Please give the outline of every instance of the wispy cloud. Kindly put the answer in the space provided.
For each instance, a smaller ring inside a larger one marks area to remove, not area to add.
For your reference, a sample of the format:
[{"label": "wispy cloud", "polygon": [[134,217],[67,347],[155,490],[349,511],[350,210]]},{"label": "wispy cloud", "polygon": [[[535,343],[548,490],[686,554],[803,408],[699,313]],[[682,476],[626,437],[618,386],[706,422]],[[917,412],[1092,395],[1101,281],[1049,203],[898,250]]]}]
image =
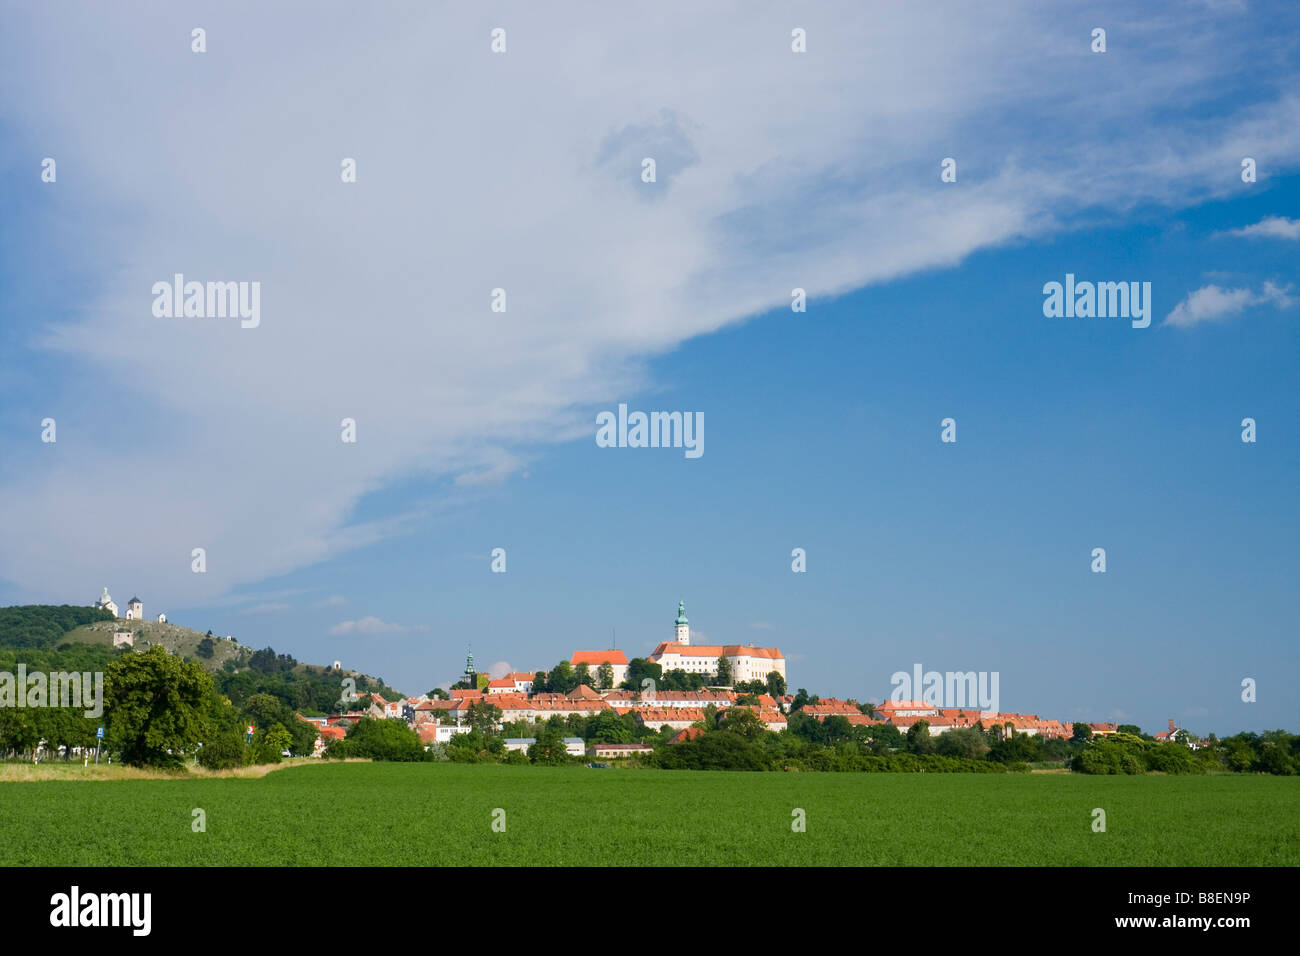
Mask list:
[{"label": "wispy cloud", "polygon": [[1186,328],[1206,322],[1220,321],[1239,314],[1249,307],[1264,304],[1272,304],[1279,308],[1288,308],[1295,301],[1289,294],[1291,286],[1280,287],[1270,282],[1265,282],[1259,293],[1247,288],[1224,289],[1214,284],[1207,285],[1188,294],[1168,315],[1164,321],[1165,325]]},{"label": "wispy cloud", "polygon": [[398,634],[416,631],[426,631],[430,629],[425,625],[408,626],[396,623],[386,622],[379,618],[371,616],[367,616],[356,620],[344,620],[328,629],[331,635],[341,636],[358,635],[371,636],[387,634]]},{"label": "wispy cloud", "polygon": [[[1058,12],[1031,0],[944,6],[941,19],[917,5],[876,18],[857,0],[842,0],[802,12],[809,52],[790,53],[788,16],[739,4],[679,4],[672,17],[619,4],[588,8],[580,31],[541,4],[510,10],[510,53],[491,55],[478,10],[385,3],[360,19],[323,14],[308,24],[284,5],[223,3],[204,15],[213,50],[196,56],[173,22],[87,4],[15,6],[0,37],[0,58],[20,64],[0,90],[13,155],[32,155],[59,143],[60,185],[42,193],[74,241],[37,229],[90,293],[41,323],[59,372],[48,385],[82,434],[134,434],[131,469],[93,470],[40,444],[8,450],[0,486],[0,575],[23,589],[73,592],[110,571],[181,604],[213,603],[232,590],[428,524],[430,512],[358,522],[359,504],[409,478],[447,479],[448,495],[472,495],[508,477],[543,446],[581,434],[594,408],[647,384],[646,362],[683,343],[788,302],[795,285],[820,298],[958,263],[981,249],[1048,234],[1151,203],[1180,207],[1239,190],[1232,177],[1246,145],[1263,170],[1293,169],[1300,154],[1300,97],[1295,64],[1274,62],[1254,101],[1223,100],[1223,84],[1252,76],[1251,19],[1169,3],[1123,18],[1125,54],[1090,55],[1087,32],[1063,28]],[[196,280],[260,280],[262,325],[152,317],[150,287],[179,271]],[[133,514],[134,532],[105,550],[97,514]],[[420,123],[389,89],[440,90],[421,101]],[[68,384],[95,374],[104,385],[80,405]],[[959,182],[939,183],[939,160],[957,156]],[[190,574],[191,548],[208,549],[208,574]],[[341,416],[357,419],[357,445],[340,443]],[[640,158],[654,152],[658,182],[642,184]],[[508,313],[490,312],[489,290],[507,288]],[[339,161],[357,159],[358,182],[340,183]],[[194,150],[220,129],[221,150]],[[1186,122],[1204,105],[1213,122]]]},{"label": "wispy cloud", "polygon": [[1300,240],[1300,220],[1277,216],[1271,216],[1245,227],[1226,231],[1221,235],[1250,238],[1263,238],[1289,240]]},{"label": "wispy cloud", "polygon": [[255,615],[281,613],[291,609],[292,605],[281,602],[265,602],[242,609],[239,613],[246,615]]}]

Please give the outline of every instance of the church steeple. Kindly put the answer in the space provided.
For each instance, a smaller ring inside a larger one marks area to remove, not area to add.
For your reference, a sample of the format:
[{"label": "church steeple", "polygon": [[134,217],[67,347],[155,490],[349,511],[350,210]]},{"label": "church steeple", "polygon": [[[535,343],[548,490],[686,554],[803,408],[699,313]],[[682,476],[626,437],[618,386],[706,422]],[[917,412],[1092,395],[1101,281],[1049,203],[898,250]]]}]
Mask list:
[{"label": "church steeple", "polygon": [[683,645],[689,645],[690,641],[689,636],[689,623],[685,612],[684,601],[679,601],[678,615],[675,622],[675,637],[676,643]]}]

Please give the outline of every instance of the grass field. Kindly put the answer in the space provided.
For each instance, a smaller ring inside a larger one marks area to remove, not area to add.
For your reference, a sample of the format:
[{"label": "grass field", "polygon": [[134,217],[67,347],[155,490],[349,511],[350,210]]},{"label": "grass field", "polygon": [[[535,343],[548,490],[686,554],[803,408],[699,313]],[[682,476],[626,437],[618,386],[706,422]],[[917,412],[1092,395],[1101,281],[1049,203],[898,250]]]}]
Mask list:
[{"label": "grass field", "polygon": [[[1300,779],[1258,776],[1090,777],[1077,775],[803,774],[592,770],[576,768],[350,763],[291,767],[259,778],[16,782],[0,783],[0,865],[652,865],[1300,865]],[[1092,833],[1092,809],[1106,810],[1107,833]],[[206,811],[206,833],[191,832],[192,809]],[[806,811],[807,832],[791,832],[793,808]],[[505,809],[506,832],[492,830],[493,808]]]}]

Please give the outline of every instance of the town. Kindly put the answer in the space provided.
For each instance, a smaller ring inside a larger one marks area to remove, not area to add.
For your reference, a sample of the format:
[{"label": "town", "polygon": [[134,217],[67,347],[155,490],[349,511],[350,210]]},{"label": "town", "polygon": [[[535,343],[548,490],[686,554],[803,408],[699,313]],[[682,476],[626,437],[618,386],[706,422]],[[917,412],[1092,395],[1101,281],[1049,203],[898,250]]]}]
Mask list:
[{"label": "town", "polygon": [[[629,660],[621,649],[579,650],[551,672],[511,672],[495,678],[476,669],[471,652],[460,680],[450,688],[391,702],[375,692],[357,697],[326,717],[301,717],[319,727],[318,754],[364,717],[402,721],[417,732],[423,745],[445,744],[480,725],[483,712],[490,712],[497,732],[520,731],[554,718],[587,718],[603,713],[632,718],[640,729],[657,732],[669,745],[695,739],[712,717],[723,724],[730,714],[749,711],[765,731],[786,731],[792,709],[821,722],[837,717],[850,727],[893,727],[903,736],[919,725],[933,738],[955,729],[976,729],[1000,734],[1036,736],[1044,740],[1067,739],[1075,734],[1075,723],[1035,715],[943,706],[922,700],[893,699],[877,704],[830,698],[801,701],[787,690],[786,660],[779,649],[742,645],[692,645],[684,601],[679,603],[671,640],[660,642],[647,657]],[[651,743],[587,743],[578,737],[564,738],[571,755],[620,759],[654,752]],[[1087,722],[1091,736],[1106,737],[1120,731],[1115,722]],[[525,750],[536,742],[536,736],[506,736],[506,750]],[[1180,733],[1171,720],[1169,730],[1156,736],[1157,740],[1171,740]]]}]

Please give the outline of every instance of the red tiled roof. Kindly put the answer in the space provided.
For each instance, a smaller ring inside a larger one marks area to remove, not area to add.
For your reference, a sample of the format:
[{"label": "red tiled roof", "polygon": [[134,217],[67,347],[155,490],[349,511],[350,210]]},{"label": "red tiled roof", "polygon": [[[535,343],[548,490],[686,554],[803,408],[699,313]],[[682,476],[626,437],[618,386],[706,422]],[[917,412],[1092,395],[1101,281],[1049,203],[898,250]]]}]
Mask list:
[{"label": "red tiled roof", "polygon": [[669,739],[668,744],[673,745],[688,741],[696,738],[707,732],[703,728],[693,727],[688,727],[683,729]]},{"label": "red tiled roof", "polygon": [[612,665],[625,665],[629,663],[622,650],[606,650],[604,651],[579,651],[574,653],[570,663],[575,667],[581,664],[586,664],[590,667],[597,667],[606,662]]},{"label": "red tiled roof", "polygon": [[725,656],[729,658],[744,657],[771,659],[783,659],[781,652],[775,648],[762,648],[743,645],[682,645],[668,641],[659,643],[650,656],[652,659],[667,654],[675,654],[686,657],[716,657]]}]

